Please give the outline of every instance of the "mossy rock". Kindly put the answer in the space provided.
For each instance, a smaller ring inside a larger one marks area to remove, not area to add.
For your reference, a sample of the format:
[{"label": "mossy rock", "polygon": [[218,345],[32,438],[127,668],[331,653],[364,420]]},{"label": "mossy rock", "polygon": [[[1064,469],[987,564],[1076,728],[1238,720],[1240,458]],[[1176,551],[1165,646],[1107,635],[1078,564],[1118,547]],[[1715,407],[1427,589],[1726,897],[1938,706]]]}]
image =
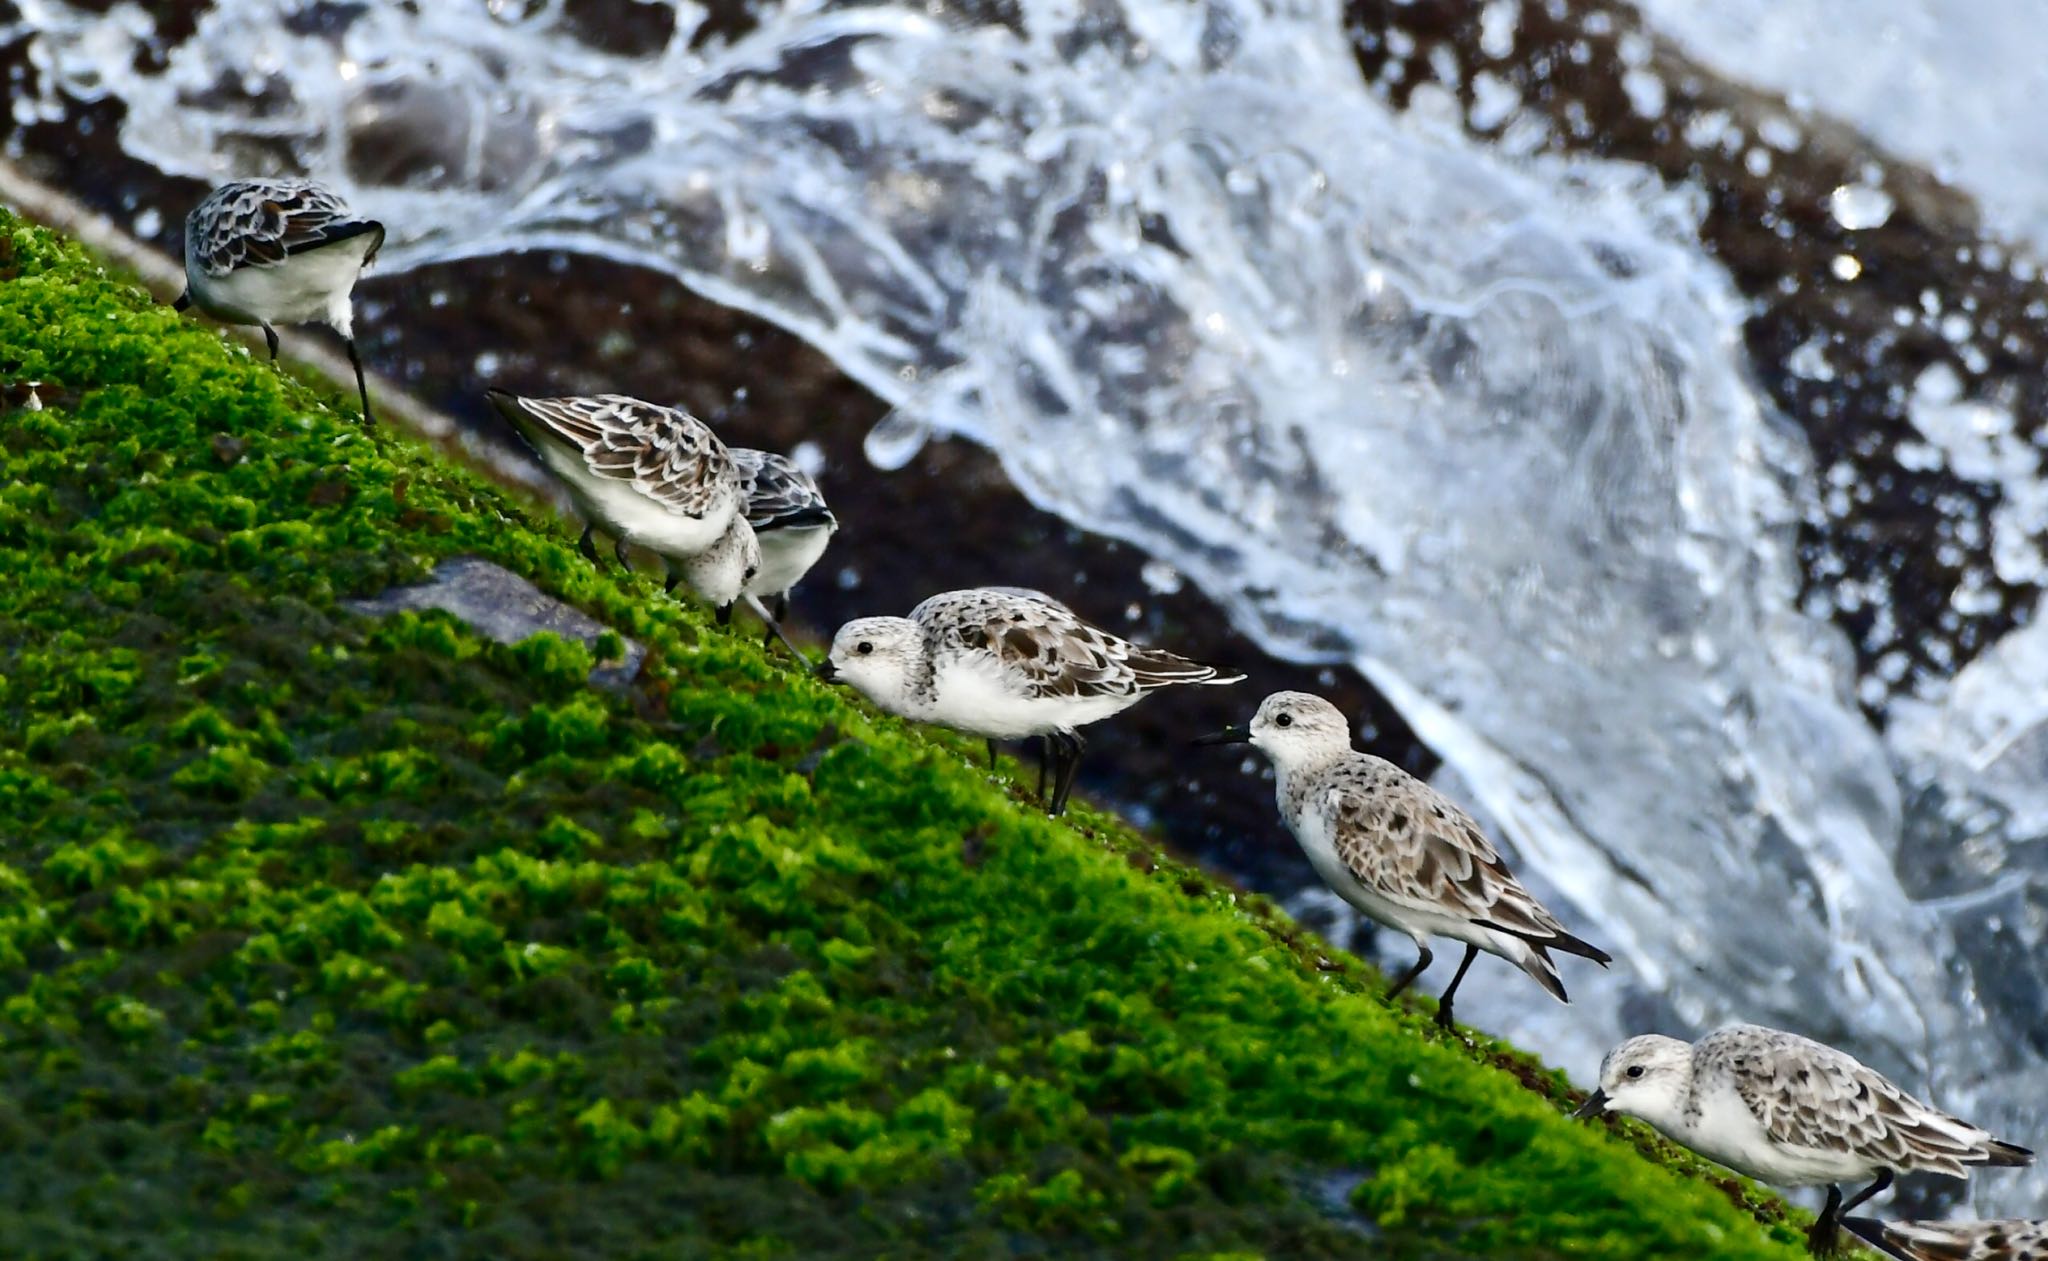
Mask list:
[{"label": "mossy rock", "polygon": [[[298,383],[102,271],[76,247],[0,212],[0,342],[11,378],[45,382],[38,411],[11,389],[0,425],[0,821],[0,1255],[24,1257],[694,1256],[1795,1257],[1797,1234],[1781,1208],[1653,1145],[1565,1119],[1561,1078],[1506,1048],[1438,1036],[1421,1010],[1387,1008],[1375,973],[1318,945],[1258,899],[1243,899],[1090,810],[1052,823],[975,767],[975,746],[879,718],[633,575],[599,572],[574,553],[569,530],[465,470],[332,409],[349,391]],[[630,682],[591,687],[597,652],[569,639],[493,643],[442,611],[365,617],[348,606],[473,555],[574,605],[647,652]]]}]

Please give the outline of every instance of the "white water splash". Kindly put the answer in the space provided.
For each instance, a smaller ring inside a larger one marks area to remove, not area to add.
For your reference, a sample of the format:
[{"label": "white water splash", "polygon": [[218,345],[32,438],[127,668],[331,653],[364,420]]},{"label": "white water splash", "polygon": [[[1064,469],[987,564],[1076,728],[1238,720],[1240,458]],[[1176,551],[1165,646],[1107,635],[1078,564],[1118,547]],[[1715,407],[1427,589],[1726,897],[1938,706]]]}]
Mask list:
[{"label": "white water splash", "polygon": [[[1396,116],[1360,84],[1333,0],[1024,0],[1008,25],[929,5],[786,3],[734,46],[687,47],[701,12],[683,5],[676,39],[648,57],[614,57],[577,42],[554,4],[371,6],[311,33],[282,0],[223,0],[159,74],[134,69],[148,22],[127,4],[105,17],[29,0],[38,59],[70,93],[127,101],[126,148],[167,170],[212,178],[281,167],[311,170],[392,227],[385,268],[506,249],[563,246],[649,265],[803,334],[899,410],[869,443],[878,462],[904,461],[933,429],[985,442],[1033,501],[1165,559],[1279,654],[1356,663],[1439,751],[1516,845],[1520,865],[1621,961],[1607,978],[1571,976],[1579,1007],[1530,1013],[1526,990],[1477,983],[1468,1014],[1589,1072],[1602,1045],[1646,1012],[1697,1027],[1744,1017],[1839,1040],[1950,1105],[2021,1138],[2042,1128],[2048,1077],[2036,1048],[1988,1029],[1983,990],[2020,983],[2037,1003],[2048,984],[2010,960],[2042,939],[2042,911],[2009,867],[2007,820],[2043,816],[1998,804],[2048,758],[2017,737],[2048,720],[2032,708],[1997,720],[2001,754],[1951,760],[1931,731],[1985,727],[1976,690],[1933,683],[1914,736],[1889,749],[1856,707],[1848,645],[1797,605],[1792,532],[1818,493],[1803,445],[1759,405],[1742,358],[1742,303],[1695,242],[1696,200],[1627,165],[1510,156],[1467,141],[1438,91]],[[2000,674],[2048,690],[2048,654],[2016,645]],[[1970,840],[1992,859],[1930,873],[1920,853]],[[1988,1182],[1981,1207],[2019,1206],[2028,1183]]]},{"label": "white water splash", "polygon": [[2048,89],[2048,13],[2037,0],[1979,0],[1960,6],[1936,0],[1638,0],[1649,24],[1717,72],[1846,121],[1899,157],[1918,163],[1968,191],[1983,208],[1992,231],[2029,239],[2036,253],[2048,250],[2048,132],[2037,124],[2039,103]]}]

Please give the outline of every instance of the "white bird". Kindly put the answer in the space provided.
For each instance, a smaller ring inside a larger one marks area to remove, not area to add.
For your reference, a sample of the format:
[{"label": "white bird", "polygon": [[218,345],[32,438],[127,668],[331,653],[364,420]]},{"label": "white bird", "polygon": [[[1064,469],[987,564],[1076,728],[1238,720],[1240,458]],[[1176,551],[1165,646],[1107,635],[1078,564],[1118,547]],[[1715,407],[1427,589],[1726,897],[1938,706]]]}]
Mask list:
[{"label": "white bird", "polygon": [[1480,949],[1514,963],[1560,1001],[1569,1001],[1549,951],[1556,950],[1608,964],[1612,957],[1572,935],[1521,886],[1471,818],[1436,790],[1390,763],[1350,748],[1350,727],[1339,710],[1321,697],[1282,691],[1266,698],[1249,725],[1199,738],[1197,744],[1248,743],[1266,753],[1275,767],[1277,801],[1284,820],[1322,879],[1346,901],[1377,922],[1409,935],[1421,951],[1416,965],[1397,979],[1386,997],[1395,998],[1432,963],[1431,937],[1447,937],[1466,944],[1463,959],[1439,1002],[1436,1021],[1449,1028],[1455,992]]},{"label": "white bird", "polygon": [[839,525],[813,478],[786,456],[747,448],[730,448],[730,453],[741,479],[744,514],[759,543],[762,561],[755,576],[747,582],[744,594],[751,607],[763,618],[770,635],[779,634],[779,623],[787,615],[790,591],[821,558]]},{"label": "white bird", "polygon": [[629,566],[628,545],[644,547],[665,559],[668,591],[683,579],[721,611],[721,621],[760,571],[763,552],[745,516],[741,475],[726,447],[706,425],[686,412],[619,395],[530,399],[492,388],[487,394],[497,411],[518,430],[563,483],[586,522],[577,546],[595,563],[598,559],[590,537],[598,525],[614,536],[618,562]]},{"label": "white bird", "polygon": [[185,235],[186,290],[173,305],[181,312],[190,306],[226,323],[262,326],[273,362],[280,346],[274,325],[324,321],[342,335],[356,375],[365,424],[374,424],[361,360],[352,332],[352,290],[361,272],[373,261],[386,235],[381,223],[357,217],[337,194],[316,182],[283,179],[233,181],[214,190],[187,215]]},{"label": "white bird", "polygon": [[1883,1222],[1867,1218],[1844,1218],[1843,1224],[1868,1243],[1902,1261],[2048,1261],[2048,1220],[1987,1220]]},{"label": "white bird", "polygon": [[[1973,1166],[2027,1166],[2034,1154],[1924,1103],[1842,1051],[1794,1034],[1754,1025],[1725,1026],[1692,1044],[1653,1034],[1628,1039],[1610,1052],[1601,1064],[1598,1087],[1574,1116],[1613,1112],[1640,1118],[1675,1142],[1757,1181],[1782,1187],[1829,1186],[1826,1204],[1808,1239],[1815,1253],[1832,1250],[1841,1215],[1889,1187],[1897,1174],[1923,1170],[1963,1178]],[[1867,1180],[1872,1183],[1844,1203],[1839,1183]]]},{"label": "white bird", "polygon": [[1063,813],[1084,744],[1076,729],[1118,714],[1157,689],[1182,684],[1229,684],[1243,676],[1130,642],[1084,621],[1060,603],[1017,589],[978,588],[937,594],[914,608],[909,616],[864,618],[842,625],[817,673],[826,680],[850,683],[886,712],[991,739],[1049,738],[1056,768],[1049,813]]}]

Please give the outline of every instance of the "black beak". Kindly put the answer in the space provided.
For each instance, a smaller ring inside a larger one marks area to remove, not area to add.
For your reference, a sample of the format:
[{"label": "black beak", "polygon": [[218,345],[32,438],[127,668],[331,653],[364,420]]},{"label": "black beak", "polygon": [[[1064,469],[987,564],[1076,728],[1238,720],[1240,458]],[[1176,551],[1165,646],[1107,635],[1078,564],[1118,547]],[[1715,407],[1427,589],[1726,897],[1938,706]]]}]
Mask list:
[{"label": "black beak", "polygon": [[727,603],[717,607],[715,611],[715,619],[718,625],[724,626],[730,623],[735,603]]},{"label": "black beak", "polygon": [[1607,1111],[1608,1098],[1602,1090],[1596,1089],[1577,1110],[1571,1114],[1572,1119],[1582,1119],[1601,1116]]},{"label": "black beak", "polygon": [[830,683],[835,683],[839,681],[839,673],[831,660],[827,657],[819,661],[813,670],[814,676],[823,681]]},{"label": "black beak", "polygon": [[191,305],[191,300],[189,290],[181,293],[172,305],[175,311],[182,312],[188,309]]},{"label": "black beak", "polygon": [[1247,726],[1239,725],[1195,738],[1190,743],[1195,746],[1206,746],[1236,744],[1246,744],[1251,742],[1251,734]]}]

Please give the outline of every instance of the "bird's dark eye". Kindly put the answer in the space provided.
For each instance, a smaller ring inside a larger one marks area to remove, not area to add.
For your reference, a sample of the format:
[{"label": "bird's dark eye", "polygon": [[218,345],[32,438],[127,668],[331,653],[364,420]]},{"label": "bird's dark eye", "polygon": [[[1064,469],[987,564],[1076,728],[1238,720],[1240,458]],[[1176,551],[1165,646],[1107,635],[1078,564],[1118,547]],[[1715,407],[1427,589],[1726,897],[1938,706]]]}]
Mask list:
[{"label": "bird's dark eye", "polygon": [[749,566],[745,571],[744,579],[750,581],[756,577],[758,572],[758,567]]},{"label": "bird's dark eye", "polygon": [[1275,718],[1275,725],[1279,727],[1288,727],[1292,725],[1293,720],[1290,714],[1282,713]]},{"label": "bird's dark eye", "polygon": [[1625,1075],[1631,1079],[1637,1079],[1642,1077],[1645,1071],[1643,1065],[1633,1065],[1627,1069]]},{"label": "bird's dark eye", "polygon": [[867,655],[872,653],[873,649],[872,643],[868,641],[860,641],[856,647],[856,653],[863,655]]}]

